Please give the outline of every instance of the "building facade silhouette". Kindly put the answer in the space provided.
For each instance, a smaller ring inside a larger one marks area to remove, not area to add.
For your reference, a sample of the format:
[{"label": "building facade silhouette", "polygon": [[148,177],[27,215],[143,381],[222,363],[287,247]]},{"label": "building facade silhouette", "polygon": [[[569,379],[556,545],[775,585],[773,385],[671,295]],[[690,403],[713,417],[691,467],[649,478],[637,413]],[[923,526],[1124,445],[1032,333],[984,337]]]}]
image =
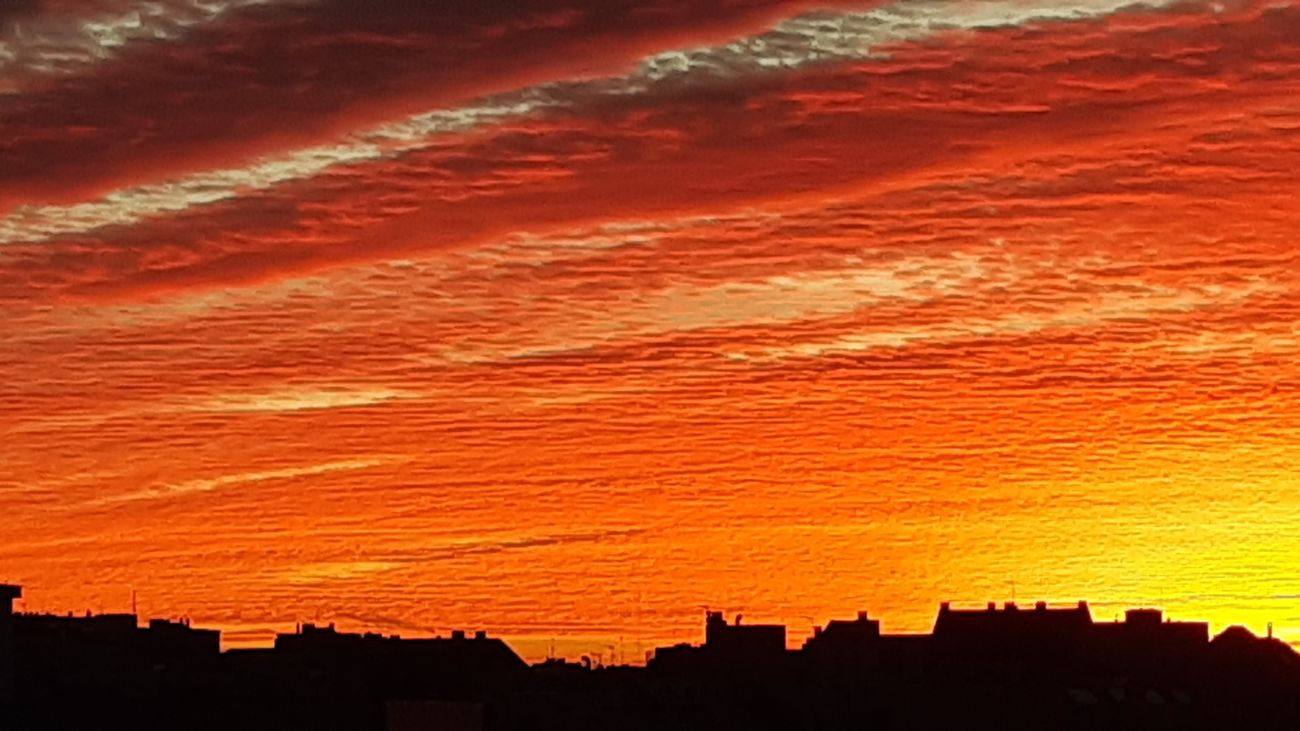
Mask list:
[{"label": "building facade silhouette", "polygon": [[1233,626],[1211,639],[1207,623],[1168,621],[1158,609],[1136,608],[1115,622],[1096,622],[1087,604],[962,608],[941,604],[930,634],[891,634],[865,612],[818,627],[797,649],[788,647],[783,624],[749,624],[713,611],[705,616],[702,643],[658,648],[645,666],[604,666],[553,660],[529,667],[504,641],[481,632],[412,639],[305,624],[278,636],[271,648],[221,650],[218,631],[195,628],[186,620],[141,620],[134,615],[12,614],[19,587],[0,586],[0,647],[10,674],[10,703],[0,703],[0,728],[18,731],[54,729],[256,729],[501,731],[519,729],[847,729],[1045,728],[1060,729],[1291,729],[1300,727],[1300,656],[1284,643]]}]

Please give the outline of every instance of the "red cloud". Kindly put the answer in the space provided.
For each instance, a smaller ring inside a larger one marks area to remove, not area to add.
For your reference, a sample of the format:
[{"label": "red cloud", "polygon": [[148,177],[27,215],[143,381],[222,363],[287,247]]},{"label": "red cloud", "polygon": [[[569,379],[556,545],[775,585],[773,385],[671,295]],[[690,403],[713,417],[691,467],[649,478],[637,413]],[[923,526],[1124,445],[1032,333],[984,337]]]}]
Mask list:
[{"label": "red cloud", "polygon": [[1078,154],[1119,144],[1184,145],[1188,132],[1223,111],[1286,96],[1294,84],[1276,76],[1276,59],[1262,71],[1260,58],[1286,58],[1285,28],[1300,26],[1300,12],[1280,9],[1211,18],[1194,14],[1148,13],[1145,26],[1131,16],[1108,23],[1062,23],[951,36],[927,44],[895,47],[890,59],[736,80],[664,84],[652,94],[620,99],[588,99],[576,110],[497,127],[388,160],[336,169],[325,175],[150,223],[31,249],[29,255],[60,251],[73,292],[108,298],[269,280],[286,274],[486,242],[516,231],[542,232],[612,221],[714,214],[754,207],[798,207],[837,197],[857,197],[904,187],[937,175],[994,168],[1045,153]]},{"label": "red cloud", "polygon": [[839,3],[783,0],[648,3],[630,0],[549,0],[521,5],[503,0],[467,3],[332,0],[318,3],[258,5],[227,13],[211,25],[193,28],[175,42],[137,42],[83,74],[39,79],[0,109],[0,211],[22,203],[80,200],[132,182],[148,181],[207,166],[226,167],[289,147],[332,139],[362,127],[528,85],[569,78],[625,72],[642,56],[667,48],[716,42],[765,28],[783,16],[811,7]]}]

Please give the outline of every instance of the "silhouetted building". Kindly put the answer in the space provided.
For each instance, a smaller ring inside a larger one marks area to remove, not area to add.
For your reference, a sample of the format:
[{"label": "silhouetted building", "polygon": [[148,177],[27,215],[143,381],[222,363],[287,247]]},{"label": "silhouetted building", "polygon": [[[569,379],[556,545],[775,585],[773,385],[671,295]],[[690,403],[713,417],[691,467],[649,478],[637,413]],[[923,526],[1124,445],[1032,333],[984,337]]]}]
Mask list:
[{"label": "silhouetted building", "polygon": [[1085,648],[1093,623],[1087,602],[1080,601],[1075,605],[1062,608],[1049,607],[1046,602],[1039,602],[1029,609],[1023,609],[1011,601],[1000,607],[991,602],[983,609],[956,609],[946,602],[942,604],[933,631],[931,659],[933,664],[959,673],[1022,675],[1053,670],[1075,664]]},{"label": "silhouetted building", "polygon": [[786,629],[784,625],[742,625],[742,616],[738,614],[732,624],[727,623],[723,613],[710,611],[706,614],[705,641],[702,646],[681,644],[656,650],[650,663],[656,667],[687,671],[711,672],[722,666],[746,665],[749,669],[781,661],[787,653],[786,640]]},{"label": "silhouetted building", "polygon": [[113,614],[78,616],[19,614],[14,617],[18,654],[26,673],[36,668],[64,675],[86,673],[94,675],[107,670],[154,669],[213,664],[220,653],[220,631],[192,628],[187,622],[153,619],[143,628],[134,614]]},{"label": "silhouetted building", "polygon": [[736,615],[733,624],[728,625],[722,612],[711,612],[707,614],[705,647],[714,652],[735,657],[760,657],[778,655],[786,651],[786,629],[784,625],[742,625],[742,615]]},{"label": "silhouetted building", "polygon": [[13,601],[22,597],[22,587],[0,584],[0,707],[12,701],[14,693],[14,637],[12,607]]},{"label": "silhouetted building", "polygon": [[813,636],[807,639],[802,647],[804,651],[811,654],[820,654],[825,653],[830,655],[855,654],[860,650],[876,647],[881,635],[879,620],[870,619],[867,611],[861,611],[854,620],[832,620],[824,627],[815,627]]},{"label": "silhouetted building", "polygon": [[454,631],[450,637],[408,639],[371,633],[355,634],[338,632],[331,624],[326,628],[304,623],[296,633],[278,635],[274,643],[277,654],[310,668],[315,673],[364,677],[366,684],[378,688],[393,698],[455,698],[478,697],[511,690],[523,683],[528,673],[528,665],[499,638],[490,638],[482,631],[469,636],[464,631]]},{"label": "silhouetted building", "polygon": [[482,632],[423,639],[339,632],[334,626],[305,625],[277,637],[273,648],[220,652],[218,632],[193,628],[185,621],[153,620],[141,627],[134,615],[65,616],[10,614],[17,587],[0,587],[0,630],[8,629],[13,643],[1,646],[14,663],[13,704],[0,706],[0,729],[301,729],[349,731],[486,731],[614,728],[636,730],[1049,728],[1054,729],[1300,729],[1300,657],[1288,644],[1232,626],[1210,641],[1207,623],[1168,621],[1158,609],[1132,609],[1118,622],[1094,622],[1087,603],[1054,608],[1044,603],[961,609],[942,604],[932,634],[890,635],[867,612],[817,628],[798,651],[787,650],[785,626],[727,623],[721,613],[707,614],[703,644],[660,648],[645,668],[550,661],[530,667],[503,642]]},{"label": "silhouetted building", "polygon": [[861,611],[854,620],[831,620],[824,628],[815,626],[813,636],[807,639],[802,648],[802,653],[809,665],[828,672],[855,675],[879,672],[881,641],[880,621],[869,618],[867,611]]},{"label": "silhouetted building", "polygon": [[21,696],[57,706],[66,697],[92,698],[102,704],[143,701],[165,693],[178,692],[198,674],[213,671],[220,655],[220,631],[190,628],[187,623],[155,620],[141,628],[135,615],[121,614],[74,616],[19,614],[14,616],[16,685]]},{"label": "silhouetted building", "polygon": [[1098,623],[1094,628],[1096,639],[1093,645],[1093,658],[1111,672],[1117,672],[1123,669],[1133,673],[1139,671],[1147,676],[1158,676],[1166,680],[1181,681],[1179,677],[1191,661],[1204,653],[1210,637],[1208,622],[1167,621],[1159,609],[1127,609],[1122,622]]}]

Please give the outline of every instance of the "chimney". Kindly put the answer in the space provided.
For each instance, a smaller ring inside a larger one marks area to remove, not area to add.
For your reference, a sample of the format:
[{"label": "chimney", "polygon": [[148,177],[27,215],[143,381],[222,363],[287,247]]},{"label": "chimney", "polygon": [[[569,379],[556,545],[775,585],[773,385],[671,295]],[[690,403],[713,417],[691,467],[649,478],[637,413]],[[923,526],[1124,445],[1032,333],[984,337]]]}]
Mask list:
[{"label": "chimney", "polygon": [[1047,603],[1044,601],[1038,601],[1035,605],[1035,611],[1047,611]]},{"label": "chimney", "polygon": [[868,620],[868,611],[862,610],[857,612],[857,620],[860,622],[864,622]]},{"label": "chimney", "polygon": [[483,640],[487,639],[487,635],[486,631],[479,630],[476,631],[474,636],[476,640]]},{"label": "chimney", "polygon": [[466,636],[464,630],[452,630],[452,640],[464,640]]}]

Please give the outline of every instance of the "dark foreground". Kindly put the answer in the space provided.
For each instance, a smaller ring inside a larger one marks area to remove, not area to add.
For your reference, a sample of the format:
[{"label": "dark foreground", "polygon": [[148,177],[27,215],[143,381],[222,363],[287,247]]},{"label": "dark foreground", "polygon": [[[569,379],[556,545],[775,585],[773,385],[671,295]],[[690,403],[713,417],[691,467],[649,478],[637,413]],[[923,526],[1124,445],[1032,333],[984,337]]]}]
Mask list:
[{"label": "dark foreground", "polygon": [[1166,621],[1156,610],[1132,610],[1122,622],[1094,623],[1087,605],[941,609],[931,635],[887,635],[865,614],[822,627],[797,650],[788,650],[784,626],[727,623],[720,614],[709,614],[704,645],[660,648],[647,667],[601,667],[555,661],[529,666],[502,641],[480,634],[411,640],[375,635],[351,635],[309,625],[277,639],[274,649],[220,651],[220,633],[156,619],[141,627],[133,614],[74,617],[9,613],[17,587],[0,587],[0,729],[316,729],[441,731],[519,729],[1300,729],[1300,657],[1286,644],[1233,627],[1211,639],[1204,623]]}]

